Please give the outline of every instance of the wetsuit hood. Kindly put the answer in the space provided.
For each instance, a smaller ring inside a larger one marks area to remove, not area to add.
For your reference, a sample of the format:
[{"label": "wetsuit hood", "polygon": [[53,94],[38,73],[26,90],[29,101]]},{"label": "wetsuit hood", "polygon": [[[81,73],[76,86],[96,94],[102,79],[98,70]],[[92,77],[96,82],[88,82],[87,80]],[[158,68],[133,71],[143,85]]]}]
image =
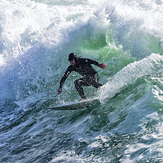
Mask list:
[{"label": "wetsuit hood", "polygon": [[70,53],[68,59],[68,61],[70,61],[74,59],[77,63],[78,59],[78,58],[75,53]]}]

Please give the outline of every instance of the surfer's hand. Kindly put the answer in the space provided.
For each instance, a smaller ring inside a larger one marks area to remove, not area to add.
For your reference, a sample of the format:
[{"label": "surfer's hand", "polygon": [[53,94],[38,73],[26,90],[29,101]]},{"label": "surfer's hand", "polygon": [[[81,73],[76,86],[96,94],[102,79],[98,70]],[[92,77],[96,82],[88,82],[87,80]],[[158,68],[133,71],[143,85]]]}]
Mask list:
[{"label": "surfer's hand", "polygon": [[104,63],[100,64],[99,63],[99,67],[105,69],[107,68],[107,65]]},{"label": "surfer's hand", "polygon": [[62,88],[59,88],[57,92],[60,94],[61,94],[62,90]]}]

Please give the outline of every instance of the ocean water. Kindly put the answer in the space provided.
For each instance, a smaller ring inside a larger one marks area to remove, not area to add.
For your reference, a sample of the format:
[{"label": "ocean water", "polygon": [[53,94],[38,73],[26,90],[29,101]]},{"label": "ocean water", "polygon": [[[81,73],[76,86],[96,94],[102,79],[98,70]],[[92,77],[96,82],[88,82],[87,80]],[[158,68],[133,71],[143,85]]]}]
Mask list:
[{"label": "ocean water", "polygon": [[[69,163],[73,162],[78,163],[92,162],[97,163],[109,162],[114,163],[146,163],[144,162],[156,163],[163,162],[163,47],[163,2],[160,0],[105,0],[79,0],[0,0],[0,118],[0,163],[59,163],[64,162]],[[98,97],[101,103],[92,107],[79,110],[61,111],[46,109],[50,106],[62,104],[79,100],[79,96],[74,86],[74,81],[81,76],[73,72],[66,81],[63,87],[63,92],[59,96],[57,92],[60,80],[69,65],[67,59],[70,52],[76,53],[79,56],[90,58],[96,60],[100,63],[107,63],[107,69],[103,70],[96,66],[93,66],[98,72],[103,87],[99,90],[92,87],[83,88],[88,99]]]}]

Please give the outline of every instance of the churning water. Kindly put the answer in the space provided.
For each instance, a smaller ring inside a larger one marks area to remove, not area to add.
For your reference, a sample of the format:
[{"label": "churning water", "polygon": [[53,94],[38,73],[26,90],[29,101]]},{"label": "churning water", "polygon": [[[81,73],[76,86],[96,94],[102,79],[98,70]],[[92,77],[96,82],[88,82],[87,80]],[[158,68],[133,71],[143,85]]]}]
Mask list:
[{"label": "churning water", "polygon": [[[79,163],[86,162],[110,162],[114,163],[157,162],[163,162],[163,59],[162,55],[163,47],[163,2],[160,0],[114,0],[110,1],[100,0],[59,0],[0,0],[0,118],[0,162],[19,163],[32,162],[40,163],[51,162],[75,162]],[[107,69],[103,70],[95,66],[94,67],[99,73],[100,81],[104,86],[100,91],[92,87],[88,87],[84,88],[87,98],[98,97],[102,103],[92,108],[70,111],[56,111],[47,109],[49,105],[61,104],[80,99],[74,85],[73,81],[81,76],[73,72],[66,81],[61,95],[56,94],[60,80],[69,65],[67,59],[70,52],[76,53],[79,56],[90,58],[107,64]]]}]

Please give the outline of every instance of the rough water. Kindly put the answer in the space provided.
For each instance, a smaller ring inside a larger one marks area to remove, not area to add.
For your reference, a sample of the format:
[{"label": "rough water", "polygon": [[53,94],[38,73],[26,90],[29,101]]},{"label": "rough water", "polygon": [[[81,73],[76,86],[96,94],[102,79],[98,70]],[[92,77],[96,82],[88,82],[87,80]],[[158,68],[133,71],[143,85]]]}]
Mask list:
[{"label": "rough water", "polygon": [[[163,49],[163,2],[160,0],[114,0],[110,1],[98,0],[83,0],[79,1],[75,0],[0,0],[0,118],[0,162],[3,163],[46,163],[77,162],[75,163],[93,162],[130,163],[163,162],[163,59],[162,55]],[[90,58],[96,60],[100,63],[106,63],[108,68],[104,70],[96,66],[93,67],[98,71],[102,87],[99,91],[93,87],[84,87],[85,95],[90,99],[95,97],[99,98],[101,103],[89,108],[85,108],[80,110],[58,111],[47,109],[47,107],[80,100],[79,96],[74,86],[74,81],[81,76],[73,72],[66,81],[63,87],[63,92],[59,96],[57,92],[60,80],[69,65],[67,59],[70,52],[76,53],[79,56]]]}]

